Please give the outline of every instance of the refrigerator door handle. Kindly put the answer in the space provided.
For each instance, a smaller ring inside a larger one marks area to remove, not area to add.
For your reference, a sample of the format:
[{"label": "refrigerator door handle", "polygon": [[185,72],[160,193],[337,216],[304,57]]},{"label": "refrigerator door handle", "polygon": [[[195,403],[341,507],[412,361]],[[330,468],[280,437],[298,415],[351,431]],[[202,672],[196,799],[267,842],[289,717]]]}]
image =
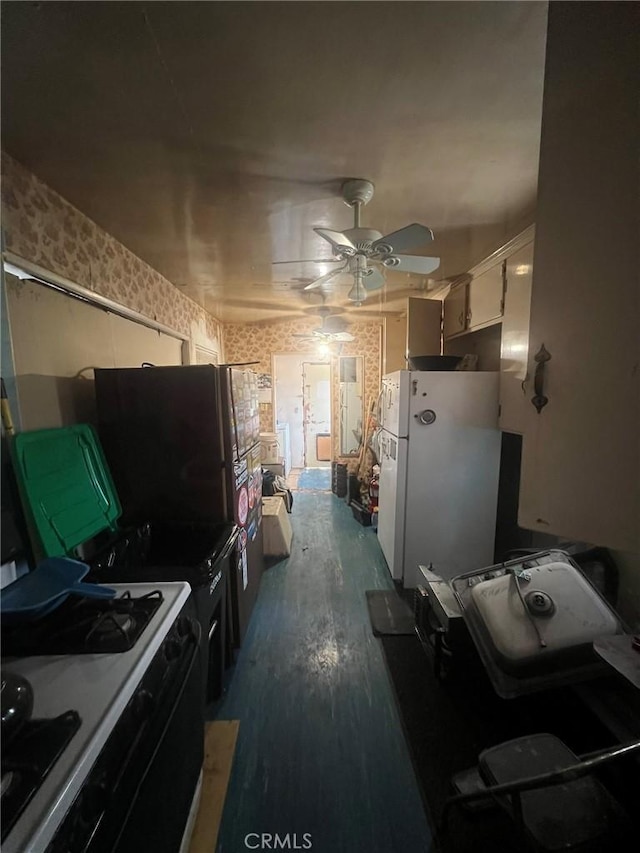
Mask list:
[{"label": "refrigerator door handle", "polygon": [[237,528],[227,542],[222,553],[218,556],[216,560],[216,564],[221,562],[228,558],[231,553],[236,546],[237,541],[239,533],[239,531]]}]

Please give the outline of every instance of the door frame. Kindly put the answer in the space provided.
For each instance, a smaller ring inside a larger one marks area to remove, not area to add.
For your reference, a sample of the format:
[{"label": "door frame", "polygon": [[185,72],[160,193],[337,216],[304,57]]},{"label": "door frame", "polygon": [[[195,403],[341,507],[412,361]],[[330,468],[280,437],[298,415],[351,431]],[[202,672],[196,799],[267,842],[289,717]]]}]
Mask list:
[{"label": "door frame", "polygon": [[[278,405],[277,390],[278,373],[276,367],[278,358],[294,358],[300,360],[300,371],[299,375],[301,398],[304,405],[304,387],[303,366],[304,362],[320,364],[326,364],[329,370],[330,406],[330,431],[332,435],[332,454],[333,452],[333,428],[334,402],[333,398],[334,378],[334,357],[328,356],[325,360],[311,352],[289,351],[271,353],[271,369],[272,383],[271,394],[273,431],[276,430]],[[306,463],[306,455],[304,421],[304,413],[303,411],[302,423],[303,468]],[[294,442],[294,433],[290,423],[290,440],[292,447]],[[292,467],[297,467],[292,461]],[[327,467],[331,464],[326,462]]]}]

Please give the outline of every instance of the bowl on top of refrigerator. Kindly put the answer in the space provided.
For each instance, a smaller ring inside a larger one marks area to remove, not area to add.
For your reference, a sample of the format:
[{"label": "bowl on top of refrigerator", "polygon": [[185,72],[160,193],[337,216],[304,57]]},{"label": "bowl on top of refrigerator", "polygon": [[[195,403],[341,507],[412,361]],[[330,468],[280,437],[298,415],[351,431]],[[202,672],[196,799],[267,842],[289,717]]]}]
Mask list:
[{"label": "bowl on top of refrigerator", "polygon": [[462,360],[462,356],[442,355],[424,355],[422,356],[412,356],[408,357],[409,369],[419,371],[454,371]]}]

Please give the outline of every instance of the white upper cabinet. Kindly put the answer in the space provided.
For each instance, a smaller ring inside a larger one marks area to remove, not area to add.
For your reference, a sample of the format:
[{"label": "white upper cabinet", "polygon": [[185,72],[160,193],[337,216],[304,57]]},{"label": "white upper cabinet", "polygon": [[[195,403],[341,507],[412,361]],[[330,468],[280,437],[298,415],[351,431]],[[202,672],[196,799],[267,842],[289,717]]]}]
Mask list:
[{"label": "white upper cabinet", "polygon": [[426,355],[437,355],[441,354],[442,318],[442,301],[437,299],[407,297],[404,316],[384,317],[383,356],[382,375],[407,368],[407,357]]},{"label": "white upper cabinet", "polygon": [[503,312],[504,262],[498,262],[489,268],[473,275],[468,287],[468,308],[467,317],[468,323],[467,327],[470,332],[493,321],[499,321]]},{"label": "white upper cabinet", "polygon": [[511,254],[506,261],[505,285],[500,358],[500,428],[505,431],[519,433],[523,433],[527,408],[530,404],[527,395],[527,373],[529,326],[532,276],[533,268],[533,241]]},{"label": "white upper cabinet", "polygon": [[453,285],[444,300],[444,308],[443,331],[444,338],[448,338],[466,331],[467,325],[467,312],[468,308],[467,299],[467,283]]},{"label": "white upper cabinet", "polygon": [[529,377],[525,413],[519,523],[524,527],[624,551],[640,553],[640,329],[638,157],[637,82],[640,71],[635,4],[589,4],[589,15],[580,3],[550,3],[549,13],[529,342]]}]

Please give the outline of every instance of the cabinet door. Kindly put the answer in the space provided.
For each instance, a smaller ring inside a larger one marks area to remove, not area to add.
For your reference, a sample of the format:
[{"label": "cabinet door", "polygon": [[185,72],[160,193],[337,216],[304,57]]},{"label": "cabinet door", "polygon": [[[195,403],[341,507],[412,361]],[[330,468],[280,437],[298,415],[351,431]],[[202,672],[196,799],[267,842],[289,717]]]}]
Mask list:
[{"label": "cabinet door", "polygon": [[533,242],[514,252],[506,261],[506,285],[502,323],[500,381],[500,428],[505,431],[520,433],[524,431],[525,418],[530,404],[526,386],[532,273],[533,267]]},{"label": "cabinet door", "polygon": [[502,315],[503,301],[503,264],[499,263],[478,275],[474,275],[469,285],[468,328],[471,330],[490,322],[499,320]]},{"label": "cabinet door", "polygon": [[382,375],[407,368],[406,356],[407,334],[407,316],[384,316]]},{"label": "cabinet door", "polygon": [[530,325],[528,398],[534,397],[535,358],[543,344],[551,356],[544,369],[544,385],[537,393],[548,400],[539,413],[528,403],[524,435],[519,522],[526,527],[633,553],[640,553],[640,325],[638,291],[638,171],[637,76],[640,69],[634,4],[592,4],[594,13],[585,17],[578,3],[550,4],[548,29]]},{"label": "cabinet door", "polygon": [[407,323],[407,357],[426,355],[439,355],[441,351],[441,326],[442,304],[440,300],[420,298],[408,298]]},{"label": "cabinet door", "polygon": [[465,331],[466,327],[467,301],[467,284],[460,284],[452,287],[450,291],[444,299],[444,321],[443,325],[444,337],[447,338]]}]

